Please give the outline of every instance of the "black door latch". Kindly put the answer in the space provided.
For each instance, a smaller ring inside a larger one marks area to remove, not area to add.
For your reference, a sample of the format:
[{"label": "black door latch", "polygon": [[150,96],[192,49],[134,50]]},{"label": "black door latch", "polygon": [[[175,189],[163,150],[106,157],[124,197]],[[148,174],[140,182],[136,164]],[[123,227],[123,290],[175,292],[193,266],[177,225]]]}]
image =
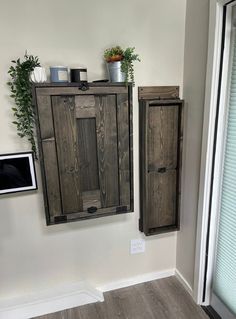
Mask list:
[{"label": "black door latch", "polygon": [[87,207],[87,212],[93,214],[91,213],[95,213],[97,211],[97,207],[93,206],[88,208]]},{"label": "black door latch", "polygon": [[166,168],[164,167],[158,169],[158,173],[165,173],[166,172]]}]

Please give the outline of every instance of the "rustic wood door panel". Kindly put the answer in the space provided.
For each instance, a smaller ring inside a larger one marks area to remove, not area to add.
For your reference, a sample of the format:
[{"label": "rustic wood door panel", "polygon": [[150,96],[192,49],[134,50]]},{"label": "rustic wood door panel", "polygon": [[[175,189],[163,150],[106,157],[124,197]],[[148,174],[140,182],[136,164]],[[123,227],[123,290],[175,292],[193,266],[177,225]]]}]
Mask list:
[{"label": "rustic wood door panel", "polygon": [[176,170],[170,170],[164,173],[152,172],[148,173],[148,185],[149,189],[148,200],[148,207],[149,211],[148,218],[148,227],[151,228],[161,227],[174,225],[176,221]]},{"label": "rustic wood door panel", "polygon": [[163,167],[168,168],[176,168],[177,164],[177,149],[178,127],[178,106],[155,106],[149,107],[148,114],[148,164],[150,169]]},{"label": "rustic wood door panel", "polygon": [[[182,148],[183,126],[183,101],[172,96],[173,92],[178,93],[179,87],[139,87],[140,129],[140,192],[141,196],[140,201],[140,218],[139,229],[147,235],[152,235],[164,232],[179,230],[179,220],[181,185]],[[149,90],[151,93],[150,98],[147,97]],[[164,99],[159,98],[163,95]]]},{"label": "rustic wood door panel", "polygon": [[[101,199],[103,207],[116,205],[127,206],[127,210],[131,208],[131,189],[132,187],[131,178],[130,137],[131,130],[130,125],[131,116],[129,99],[127,93],[120,93],[116,95],[112,94],[108,95],[79,95],[75,96],[76,113],[76,117],[80,119],[85,119],[92,118],[96,120],[96,124],[97,142],[96,140],[98,166],[99,170],[99,176],[101,189]],[[92,153],[92,149],[86,153]]]},{"label": "rustic wood door panel", "polygon": [[50,96],[40,96],[37,101],[38,103],[38,115],[40,122],[46,124],[40,126],[41,141],[42,153],[42,159],[44,163],[44,169],[43,171],[44,175],[42,180],[44,185],[44,190],[47,195],[47,199],[46,204],[47,208],[50,212],[51,218],[62,214],[62,209],[60,191],[59,177],[57,165],[57,158],[55,140],[54,128],[52,110],[51,100]]},{"label": "rustic wood door panel", "polygon": [[79,156],[80,173],[81,187],[81,192],[89,191],[98,190],[99,188],[98,167],[97,152],[97,146],[96,123],[96,117],[89,118],[77,119],[78,140]]},{"label": "rustic wood door panel", "polygon": [[98,158],[99,176],[101,199],[101,207],[118,206],[119,204],[119,192],[118,169],[118,151],[117,128],[116,105],[116,99],[115,95],[111,95],[107,96],[101,96],[95,97],[96,108],[97,138],[97,152]]},{"label": "rustic wood door panel", "polygon": [[42,140],[42,149],[44,158],[45,176],[45,186],[47,194],[48,202],[48,208],[50,212],[51,217],[60,216],[63,212],[60,193],[60,187],[58,170],[57,165],[57,157],[56,152],[55,139],[53,138],[53,139]]},{"label": "rustic wood door panel", "polygon": [[[116,97],[115,95],[109,95],[107,96],[76,96],[76,114],[79,131],[80,148],[79,153],[81,167],[88,167],[81,174],[82,191],[100,190],[100,197],[96,199],[101,207],[110,207],[119,205],[119,192],[118,169],[118,147],[117,124]],[[93,198],[99,194],[97,191],[90,193]],[[83,197],[87,197],[89,195],[84,193]],[[88,205],[87,201],[84,206]]]},{"label": "rustic wood door panel", "polygon": [[76,88],[69,85],[64,87],[55,86],[44,88],[39,86],[35,91],[36,95],[38,117],[39,145],[41,154],[43,182],[47,221],[48,224],[58,223],[80,219],[97,217],[130,211],[133,206],[132,185],[132,122],[131,99],[127,88],[115,87],[110,90],[108,94],[103,94],[104,88],[100,91],[95,87],[87,92],[81,92]]},{"label": "rustic wood door panel", "polygon": [[83,211],[83,207],[80,186],[80,174],[78,158],[78,144],[77,125],[75,115],[75,105],[73,97],[68,97],[54,96],[52,99],[52,107],[53,111],[55,135],[57,152],[58,165],[61,193],[62,205],[64,214],[73,213],[79,211]]},{"label": "rustic wood door panel", "polygon": [[118,139],[119,169],[119,174],[120,196],[120,206],[127,206],[127,209],[130,209],[131,193],[130,195],[131,183],[131,172],[130,161],[131,163],[130,154],[130,142],[129,133],[130,127],[129,123],[130,119],[129,112],[129,103],[128,99],[127,94],[119,94],[117,97],[117,121]]},{"label": "rustic wood door panel", "polygon": [[83,207],[83,211],[87,211],[91,207],[101,208],[101,199],[99,179],[98,161],[97,150],[97,124],[96,118],[97,112],[95,103],[95,99],[94,95],[77,95],[73,98],[75,98],[76,117],[78,134],[79,151],[80,177],[80,181],[82,196]]}]

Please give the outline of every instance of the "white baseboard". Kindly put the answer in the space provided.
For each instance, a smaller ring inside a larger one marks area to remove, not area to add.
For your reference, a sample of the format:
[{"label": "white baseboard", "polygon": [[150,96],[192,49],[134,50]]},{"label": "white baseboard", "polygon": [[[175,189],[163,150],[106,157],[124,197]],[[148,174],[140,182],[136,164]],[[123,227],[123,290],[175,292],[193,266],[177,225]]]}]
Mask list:
[{"label": "white baseboard", "polygon": [[103,293],[92,287],[84,282],[78,282],[80,283],[64,286],[63,286],[48,290],[39,292],[36,294],[26,295],[17,299],[5,300],[0,300],[0,319],[28,319],[34,317],[67,309],[91,303],[100,301],[104,301]]},{"label": "white baseboard", "polygon": [[176,277],[180,282],[188,293],[192,296],[193,296],[193,290],[189,283],[187,281],[181,273],[176,269],[175,271],[175,275]]},{"label": "white baseboard", "polygon": [[112,282],[102,286],[96,288],[100,291],[104,292],[127,287],[141,283],[147,282],[150,281],[169,277],[175,275],[175,269],[170,269],[164,271],[148,273],[129,278],[117,281]]},{"label": "white baseboard", "polygon": [[100,301],[100,302],[104,301],[103,292],[119,289],[150,281],[169,277],[175,275],[187,291],[192,295],[192,288],[182,275],[176,268],[163,271],[143,274],[125,279],[108,283],[95,289],[86,283],[85,282],[81,282],[71,285],[58,287],[50,290],[38,292],[37,294],[26,295],[16,299],[6,300],[0,300],[0,319],[27,319],[75,307]]}]

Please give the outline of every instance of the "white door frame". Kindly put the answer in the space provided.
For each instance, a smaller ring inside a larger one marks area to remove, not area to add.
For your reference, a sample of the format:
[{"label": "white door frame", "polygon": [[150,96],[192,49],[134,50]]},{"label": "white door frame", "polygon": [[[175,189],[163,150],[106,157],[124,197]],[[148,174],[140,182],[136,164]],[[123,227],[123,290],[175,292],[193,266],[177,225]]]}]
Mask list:
[{"label": "white door frame", "polygon": [[[197,230],[195,263],[194,282],[193,297],[198,304],[209,305],[210,301],[210,288],[214,256],[213,256],[217,226],[211,226],[210,237],[209,242],[207,236],[208,236],[209,218],[210,214],[209,209],[211,195],[218,192],[221,174],[214,174],[214,186],[212,194],[212,176],[215,136],[215,127],[217,112],[217,104],[219,85],[219,79],[221,60],[221,49],[223,22],[223,12],[224,5],[229,3],[229,0],[210,0],[209,40],[208,49],[207,75],[206,80],[205,103],[202,142],[201,166],[200,177]],[[205,277],[206,257],[206,250],[208,241],[209,245],[208,267],[209,269],[207,278]],[[221,92],[221,100],[226,98],[226,92],[227,80],[223,84],[223,92]],[[214,207],[211,219],[216,221],[218,217],[216,212],[218,208]],[[219,123],[221,131],[223,130],[225,115]],[[206,292],[205,299],[203,302],[203,288],[206,280]],[[222,71],[223,74],[228,71],[228,60]],[[215,167],[220,165],[221,160],[218,158],[215,163]],[[223,136],[217,147],[222,147],[224,137]],[[228,46],[225,49],[227,55]],[[218,170],[220,173],[220,166]]]}]

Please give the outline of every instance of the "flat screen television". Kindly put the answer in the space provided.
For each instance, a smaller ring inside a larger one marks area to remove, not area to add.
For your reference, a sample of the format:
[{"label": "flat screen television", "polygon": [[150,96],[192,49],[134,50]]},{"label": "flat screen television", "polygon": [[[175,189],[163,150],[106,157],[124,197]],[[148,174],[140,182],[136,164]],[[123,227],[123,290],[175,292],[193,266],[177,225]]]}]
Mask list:
[{"label": "flat screen television", "polygon": [[23,152],[25,153],[5,154],[0,156],[0,194],[12,193],[32,190],[37,189],[37,184],[35,170],[34,161],[32,152]]}]

